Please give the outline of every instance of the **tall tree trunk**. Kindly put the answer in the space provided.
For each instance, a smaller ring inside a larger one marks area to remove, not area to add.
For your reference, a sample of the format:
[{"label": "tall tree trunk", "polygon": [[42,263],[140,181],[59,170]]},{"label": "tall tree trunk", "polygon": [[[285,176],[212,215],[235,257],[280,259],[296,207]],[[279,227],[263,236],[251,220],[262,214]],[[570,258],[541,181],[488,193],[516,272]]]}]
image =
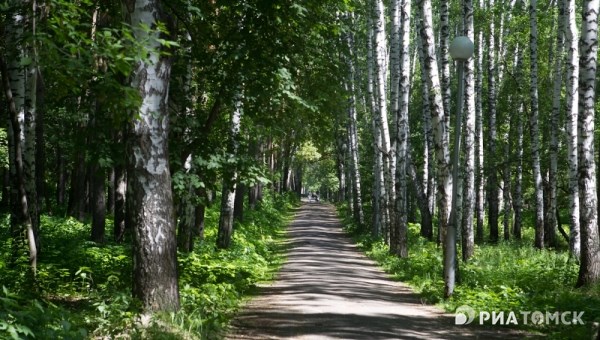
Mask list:
[{"label": "tall tree trunk", "polygon": [[569,222],[570,226],[569,247],[571,255],[578,261],[581,253],[580,217],[578,175],[578,130],[577,126],[578,122],[579,98],[578,90],[579,82],[579,38],[576,20],[576,4],[575,0],[566,0],[565,9],[565,27],[567,51],[566,74],[566,121],[567,143],[567,153],[569,193]]},{"label": "tall tree trunk", "polygon": [[512,165],[511,158],[512,145],[511,132],[513,131],[515,116],[510,114],[508,131],[504,135],[504,157],[503,182],[503,232],[504,240],[508,241],[510,239],[511,217],[511,176],[511,169]]},{"label": "tall tree trunk", "polygon": [[553,95],[552,110],[550,132],[550,161],[548,183],[548,201],[549,203],[548,210],[545,215],[545,240],[547,245],[551,247],[556,247],[556,238],[557,222],[556,218],[557,202],[558,161],[559,141],[558,143],[559,119],[561,107],[561,97],[563,77],[563,66],[562,66],[564,50],[564,18],[565,4],[564,0],[558,0],[558,27],[556,45],[556,54],[554,68],[554,78]]},{"label": "tall tree trunk", "polygon": [[[478,32],[477,41],[476,64],[475,93],[476,97],[475,108],[475,172],[475,209],[476,227],[475,238],[479,244],[484,240],[484,233],[483,224],[485,211],[484,206],[484,190],[485,186],[484,167],[484,154],[483,131],[483,70],[484,48],[483,28]],[[481,10],[485,10],[485,0],[480,0],[479,6]]]},{"label": "tall tree trunk", "polygon": [[13,239],[13,244],[18,244],[21,235],[25,233],[28,246],[29,260],[32,271],[35,277],[37,269],[37,260],[38,254],[36,229],[34,227],[29,210],[29,200],[25,186],[25,165],[24,165],[22,144],[19,139],[22,134],[21,128],[22,124],[19,120],[21,115],[16,105],[15,97],[13,97],[12,90],[8,68],[3,55],[0,55],[0,70],[2,74],[2,82],[9,110],[9,140],[12,140],[12,150],[11,164],[14,171],[14,179],[11,190],[16,193],[12,195],[11,208],[11,228]]},{"label": "tall tree trunk", "polygon": [[508,51],[507,44],[508,37],[511,33],[511,22],[514,8],[518,0],[508,0],[508,8],[503,6],[501,14],[500,29],[501,34],[498,37],[499,43],[498,41],[499,60],[503,62],[498,63],[498,83],[503,84],[505,72],[504,71],[507,63],[503,61],[506,61]]},{"label": "tall tree trunk", "polygon": [[148,30],[141,27],[154,28],[163,17],[161,3],[157,0],[136,0],[132,5],[131,21],[136,39],[145,43],[149,49],[147,58],[138,62],[132,77],[132,84],[139,92],[141,99],[141,106],[134,121],[129,138],[127,203],[133,229],[133,296],[140,299],[146,311],[174,311],[180,309],[176,252],[176,229],[174,217],[168,154],[168,128],[169,122],[167,110],[171,62],[161,51],[160,34],[157,30]]},{"label": "tall tree trunk", "polygon": [[[439,27],[440,31],[439,48],[438,52],[439,56],[440,82],[442,94],[445,130],[450,131],[450,111],[451,103],[450,76],[450,64],[448,51],[449,47],[450,30],[449,23],[449,4],[448,0],[441,0],[439,4],[440,18]],[[450,136],[449,132],[446,137],[449,143]]]},{"label": "tall tree trunk", "polygon": [[[465,125],[464,150],[463,199],[462,230],[461,234],[462,238],[462,260],[466,262],[473,255],[474,249],[474,232],[473,225],[475,201],[475,147],[476,113],[474,84],[475,64],[473,58],[469,58],[464,64],[464,73]],[[463,0],[464,26],[464,35],[468,37],[471,41],[474,41],[473,4],[472,0]]]},{"label": "tall tree trunk", "polygon": [[535,231],[535,247],[540,248],[544,248],[544,214],[543,181],[541,172],[539,144],[539,126],[538,89],[537,36],[537,0],[531,0],[529,5],[530,23],[530,60],[531,66],[530,89],[531,106],[530,119],[531,154],[532,160],[533,177],[535,190],[534,196],[536,216]]},{"label": "tall tree trunk", "polygon": [[[392,122],[390,128],[390,143],[391,143],[389,155],[390,159],[390,169],[392,188],[393,191],[390,196],[390,206],[391,220],[390,230],[391,236],[395,231],[397,224],[394,220],[397,218],[396,211],[395,202],[397,198],[396,187],[396,167],[398,162],[396,149],[397,145],[396,137],[398,134],[397,130],[400,100],[400,92],[401,53],[400,49],[401,39],[400,25],[401,15],[401,4],[402,0],[391,0],[389,9],[390,17],[389,58],[390,71],[389,98],[390,104],[388,107],[388,117],[392,117]],[[391,242],[391,246],[395,247],[398,242]]]},{"label": "tall tree trunk", "polygon": [[513,202],[514,218],[512,230],[513,236],[519,241],[522,237],[522,221],[523,199],[522,189],[523,169],[523,119],[525,112],[523,103],[520,103],[517,115],[516,157],[515,177],[514,184],[514,200]]},{"label": "tall tree trunk", "polygon": [[[13,257],[17,256],[18,240],[25,236],[29,245],[30,260],[34,274],[36,270],[37,254],[39,250],[39,214],[37,196],[35,159],[36,153],[36,107],[37,73],[31,73],[36,69],[35,58],[35,49],[25,43],[25,36],[31,34],[35,37],[35,18],[30,15],[31,6],[35,7],[35,3],[22,1],[15,5],[6,25],[7,56],[2,55],[2,70],[3,84],[9,111],[10,122],[8,131],[9,145],[9,169],[11,176],[11,230],[13,234],[13,241],[16,246],[13,250]],[[24,61],[30,57],[33,61],[28,67],[23,66]],[[6,64],[5,57],[10,58],[10,63]]]},{"label": "tall tree trunk", "polygon": [[[490,231],[490,241],[494,243],[498,241],[499,237],[498,216],[499,218],[499,204],[498,177],[497,173],[498,169],[497,160],[497,133],[496,84],[496,60],[495,37],[495,28],[493,14],[490,23],[491,34],[488,37],[488,68],[487,72],[488,88],[488,124],[489,136],[487,164],[487,188],[488,214],[488,223]],[[495,7],[494,0],[489,0],[487,12],[492,14]]]},{"label": "tall tree trunk", "polygon": [[[438,173],[438,204],[440,225],[442,231],[447,232],[450,212],[450,196],[452,184],[450,173],[450,164],[449,149],[446,126],[444,122],[444,112],[443,103],[436,59],[431,3],[431,0],[419,0],[420,10],[423,21],[420,34],[422,40],[424,55],[424,62],[423,67],[427,75],[430,98]],[[453,293],[455,278],[455,274],[454,261],[447,261],[450,253],[455,252],[455,244],[446,244],[444,254],[444,268],[445,296],[449,297]]]},{"label": "tall tree trunk", "polygon": [[396,123],[396,158],[397,162],[395,178],[395,191],[396,193],[394,226],[396,239],[394,240],[396,244],[393,248],[396,254],[404,258],[408,257],[408,224],[407,219],[408,211],[407,207],[408,199],[407,167],[408,153],[409,127],[409,110],[410,88],[409,78],[410,76],[410,28],[411,0],[402,0],[402,4],[400,8],[401,17],[400,40],[400,62],[399,105]]},{"label": "tall tree trunk", "polygon": [[[234,165],[224,171],[223,178],[223,185],[220,215],[217,242],[217,247],[223,249],[229,248],[233,232],[234,214],[234,207],[236,192],[237,179],[238,175],[236,166]],[[237,92],[235,100],[235,109],[231,115],[229,151],[233,156],[237,156],[238,146],[237,137],[240,131],[240,125],[243,108],[243,97],[241,92]]]},{"label": "tall tree trunk", "polygon": [[[24,165],[25,187],[28,197],[29,212],[33,228],[38,253],[40,250],[39,230],[40,222],[40,216],[39,201],[37,183],[37,166],[36,162],[37,150],[37,124],[38,108],[37,103],[38,85],[38,78],[36,41],[36,29],[37,19],[35,14],[37,9],[37,4],[36,0],[31,0],[22,2],[28,8],[25,18],[25,23],[29,34],[33,35],[33,40],[26,45],[26,50],[25,54],[31,61],[25,70],[27,73],[25,81],[25,101],[24,140],[23,157]],[[17,64],[23,61],[17,60]]]},{"label": "tall tree trunk", "polygon": [[595,107],[597,62],[598,16],[599,0],[585,0],[583,5],[580,64],[578,133],[579,175],[581,246],[581,259],[577,286],[585,286],[594,284],[600,281],[600,240],[598,226],[598,203],[596,187],[596,167],[594,155]]},{"label": "tall tree trunk", "polygon": [[382,232],[384,220],[383,215],[383,208],[381,205],[381,200],[383,188],[383,174],[381,150],[381,131],[375,122],[378,112],[378,106],[376,101],[375,88],[375,67],[374,58],[375,54],[374,49],[374,31],[372,21],[372,16],[367,15],[368,26],[367,49],[367,95],[372,116],[373,144],[373,153],[374,157],[373,168],[372,212],[372,232],[375,237],[380,236]]},{"label": "tall tree trunk", "polygon": [[386,21],[383,0],[374,0],[373,24],[374,36],[373,45],[374,51],[375,81],[375,90],[377,101],[377,112],[374,116],[374,122],[380,131],[381,144],[379,153],[381,153],[382,163],[381,169],[383,174],[384,183],[380,193],[380,207],[383,213],[383,233],[387,240],[389,230],[390,214],[390,199],[393,195],[391,168],[390,164],[391,160],[390,153],[391,148],[390,143],[389,125],[387,115],[388,111],[387,104],[387,65],[386,61],[387,57],[387,47],[385,23]]},{"label": "tall tree trunk", "polygon": [[348,33],[346,37],[349,54],[347,58],[347,64],[349,73],[347,82],[348,86],[348,125],[349,143],[351,176],[353,197],[353,210],[355,222],[360,226],[364,225],[364,214],[362,200],[361,179],[358,146],[357,118],[356,99],[354,55],[354,40],[352,34]]},{"label": "tall tree trunk", "polygon": [[[423,149],[424,149],[423,156],[424,161],[423,170],[423,182],[422,186],[427,200],[427,215],[422,217],[422,222],[420,235],[432,241],[433,238],[433,232],[432,215],[434,215],[436,207],[435,200],[437,196],[436,192],[435,171],[435,151],[433,139],[433,133],[431,121],[431,113],[430,98],[427,80],[427,76],[424,67],[421,67],[422,92],[422,100],[423,108],[422,112],[424,140]],[[417,33],[417,53],[419,57],[420,64],[423,65],[425,61],[422,42],[420,35],[421,29],[420,18],[415,21],[415,26]],[[441,236],[438,222],[438,244]],[[423,215],[423,209],[421,211]]]}]

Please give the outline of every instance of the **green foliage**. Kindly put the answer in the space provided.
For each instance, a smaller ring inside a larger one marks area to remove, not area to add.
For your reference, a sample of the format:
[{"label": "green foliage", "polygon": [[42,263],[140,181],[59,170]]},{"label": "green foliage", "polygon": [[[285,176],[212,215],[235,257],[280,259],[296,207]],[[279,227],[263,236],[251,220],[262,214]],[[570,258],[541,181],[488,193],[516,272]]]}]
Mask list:
[{"label": "green foliage", "polygon": [[[205,240],[190,254],[179,256],[182,311],[170,317],[180,322],[182,328],[206,336],[213,334],[222,328],[237,309],[243,296],[253,291],[257,283],[271,279],[275,269],[281,264],[281,240],[283,236],[283,228],[287,221],[281,211],[289,211],[294,205],[295,200],[288,196],[277,197],[274,201],[269,194],[256,210],[247,212],[243,223],[239,223],[236,227],[231,247],[227,250],[217,250],[214,246],[217,234],[216,223],[218,216],[214,216],[214,227],[205,229]],[[207,212],[209,218],[212,212]],[[215,210],[212,214],[217,215]]]},{"label": "green foliage", "polygon": [[180,292],[182,309],[176,313],[157,315],[144,324],[140,303],[130,296],[132,266],[130,246],[109,243],[101,246],[89,241],[89,225],[70,218],[42,216],[43,253],[39,260],[36,280],[27,274],[27,260],[19,261],[15,267],[8,266],[10,247],[8,232],[8,218],[2,219],[0,231],[0,284],[6,287],[0,295],[0,338],[19,339],[39,338],[44,339],[82,339],[90,335],[96,338],[135,338],[188,339],[212,337],[222,329],[247,294],[251,293],[259,282],[271,279],[275,270],[282,262],[281,252],[287,213],[296,205],[297,201],[294,195],[275,196],[267,192],[257,209],[246,212],[244,222],[236,225],[231,249],[218,251],[215,247],[219,214],[218,204],[206,210],[205,238],[190,254],[179,254]]},{"label": "green foliage", "polygon": [[467,263],[460,263],[459,282],[451,299],[444,300],[441,247],[419,236],[419,225],[409,224],[409,256],[406,260],[390,255],[388,246],[381,241],[359,232],[355,226],[350,225],[347,230],[353,234],[359,246],[372,258],[397,279],[408,283],[430,303],[438,303],[449,312],[454,312],[458,306],[469,305],[477,311],[584,311],[584,326],[567,326],[547,325],[539,326],[527,325],[528,330],[551,334],[553,338],[590,338],[590,324],[600,317],[600,285],[587,290],[573,288],[577,279],[578,265],[565,253],[552,250],[538,250],[531,247],[533,235],[529,232],[524,233],[525,240],[520,242],[505,242],[498,245],[486,245],[476,246],[474,257]]},{"label": "green foliage", "polygon": [[77,319],[74,315],[50,303],[45,302],[41,302],[36,299],[31,299],[9,292],[7,288],[3,287],[2,295],[0,295],[0,338],[15,339],[30,339],[34,338],[49,339],[83,339],[87,334],[85,328],[74,325],[73,321]]}]

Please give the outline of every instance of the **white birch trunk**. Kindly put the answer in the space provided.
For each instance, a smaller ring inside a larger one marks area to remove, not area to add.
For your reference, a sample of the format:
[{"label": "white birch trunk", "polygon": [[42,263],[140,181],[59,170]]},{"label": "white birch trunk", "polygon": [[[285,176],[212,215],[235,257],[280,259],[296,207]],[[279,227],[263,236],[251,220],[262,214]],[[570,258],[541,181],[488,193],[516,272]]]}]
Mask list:
[{"label": "white birch trunk", "polygon": [[134,119],[129,137],[130,143],[128,155],[128,186],[127,200],[133,232],[133,294],[142,301],[143,307],[149,311],[174,311],[179,309],[179,296],[176,253],[176,226],[174,222],[173,205],[168,154],[168,141],[169,121],[167,109],[171,63],[161,52],[160,33],[155,30],[148,30],[143,27],[154,28],[162,16],[161,3],[157,0],[136,0],[131,15],[131,22],[136,39],[143,42],[148,49],[147,58],[138,62],[132,77],[132,86],[138,90],[141,98],[141,105],[137,114],[138,118]]},{"label": "white birch trunk", "polygon": [[390,199],[393,195],[391,168],[390,164],[391,160],[390,153],[391,150],[389,128],[387,113],[388,112],[386,90],[387,86],[386,82],[387,78],[387,47],[385,23],[386,21],[383,0],[374,0],[373,26],[374,34],[374,57],[376,82],[375,90],[377,101],[377,113],[374,117],[376,126],[380,131],[381,144],[380,150],[382,161],[382,168],[384,183],[380,193],[380,203],[383,214],[383,229],[384,237],[387,239],[389,231],[390,214]]},{"label": "white birch trunk", "polygon": [[[9,171],[11,178],[11,229],[16,245],[23,241],[28,244],[30,261],[35,275],[39,245],[38,233],[39,225],[39,217],[37,195],[35,159],[36,151],[36,137],[35,114],[37,79],[37,69],[35,63],[35,50],[32,43],[25,44],[26,33],[35,36],[35,18],[22,12],[31,8],[35,14],[36,1],[15,1],[12,5],[18,8],[11,14],[6,26],[6,36],[9,62],[4,71],[6,74],[10,89],[5,89],[9,105],[14,105],[13,120],[9,121],[8,139],[12,141],[9,145]],[[21,180],[19,178],[17,159],[21,160]],[[19,184],[22,179],[24,192],[23,196],[20,191]],[[24,61],[33,57],[31,64],[24,65]],[[28,216],[21,215],[25,210]],[[6,90],[10,90],[10,99]],[[26,241],[21,238],[25,234]]]},{"label": "white birch trunk", "polygon": [[[423,48],[422,39],[420,35],[421,29],[420,20],[415,20],[415,26],[417,34],[417,50],[421,66],[422,95],[423,117],[423,132],[424,136],[423,153],[424,164],[423,167],[423,184],[424,192],[427,198],[427,205],[430,215],[435,215],[436,201],[437,196],[436,192],[435,171],[435,151],[433,137],[433,133],[431,121],[431,110],[429,88],[426,71],[424,67],[425,59]],[[431,240],[433,237],[433,225],[422,226],[422,235]],[[439,232],[439,222],[438,225],[438,241],[441,236]]]},{"label": "white birch trunk", "polygon": [[[514,238],[520,240],[522,236],[522,220],[523,198],[522,188],[523,174],[523,155],[524,151],[523,140],[523,126],[525,114],[523,102],[519,99],[518,109],[516,113],[516,137],[515,154],[516,162],[514,178],[513,208],[514,212],[514,218],[512,230]],[[523,50],[518,44],[516,48],[515,73],[516,82],[520,82],[522,77],[523,61]]]},{"label": "white birch trunk", "polygon": [[[475,95],[474,87],[475,83],[475,67],[474,58],[469,58],[464,64],[464,96],[465,104],[464,109],[465,115],[464,134],[464,145],[463,190],[462,234],[462,257],[463,261],[467,261],[473,254],[474,248],[474,235],[473,224],[475,201],[475,146],[476,118]],[[473,4],[472,0],[463,0],[464,26],[464,35],[474,42]]]},{"label": "white birch trunk", "polygon": [[[233,232],[234,210],[238,173],[236,164],[232,164],[223,172],[223,183],[220,214],[219,225],[217,239],[217,246],[222,249],[229,248],[231,241]],[[243,113],[243,95],[239,89],[235,96],[235,108],[231,116],[229,142],[229,149],[230,157],[237,158],[239,145],[238,138],[240,131],[241,118]]]},{"label": "white birch trunk", "polygon": [[353,198],[353,211],[355,220],[360,226],[364,225],[364,214],[362,201],[361,182],[359,155],[358,149],[359,145],[358,141],[357,122],[356,96],[355,81],[354,50],[354,43],[352,33],[347,33],[346,40],[349,56],[347,57],[348,75],[347,84],[348,82],[348,124],[349,146],[351,171],[351,175]]},{"label": "white birch trunk", "polygon": [[374,49],[373,47],[374,33],[371,15],[367,15],[368,34],[367,41],[367,95],[372,118],[373,142],[372,140],[374,158],[373,167],[373,183],[372,206],[372,231],[374,236],[380,236],[383,228],[383,210],[381,206],[381,201],[383,186],[383,174],[382,163],[380,154],[381,146],[380,130],[375,122],[378,114],[378,107],[375,94],[375,76]]},{"label": "white birch trunk", "polygon": [[577,29],[576,16],[576,4],[575,0],[566,0],[565,9],[565,28],[567,55],[566,70],[566,121],[567,143],[567,160],[569,171],[568,170],[570,238],[569,247],[571,255],[578,261],[580,257],[580,245],[581,241],[580,230],[579,185],[578,187],[578,130],[577,126],[579,107],[579,96],[578,92],[579,80],[579,34]]},{"label": "white birch trunk", "polygon": [[511,182],[512,162],[510,161],[511,157],[511,131],[513,130],[514,122],[514,115],[511,115],[509,121],[509,126],[507,132],[504,133],[504,155],[503,184],[503,200],[502,198],[503,206],[503,232],[504,240],[510,240],[510,231],[512,207],[511,196]]},{"label": "white birch trunk", "polygon": [[394,248],[399,256],[404,258],[408,257],[408,248],[407,201],[408,197],[407,172],[409,125],[409,121],[408,117],[409,113],[410,86],[409,82],[410,72],[410,26],[411,0],[403,0],[400,11],[401,23],[400,35],[401,39],[400,58],[400,68],[401,72],[399,88],[400,95],[399,102],[399,107],[396,132],[396,158],[398,162],[396,169],[396,189],[395,216],[397,244]]},{"label": "white birch trunk", "polygon": [[397,162],[402,162],[398,157],[398,125],[399,113],[400,65],[400,0],[391,0],[389,9],[390,37],[389,41],[390,49],[389,57],[390,75],[390,82],[389,86],[390,90],[390,103],[388,116],[392,118],[392,122],[390,128],[390,135],[389,166],[391,190],[389,193],[390,217],[389,231],[390,247],[390,253],[394,254],[398,254],[398,236],[400,223],[399,219],[403,218],[399,213],[397,204],[400,193],[397,192],[399,183],[398,182]]},{"label": "white birch trunk", "polygon": [[[478,242],[482,242],[484,238],[483,222],[485,213],[484,204],[484,190],[485,186],[484,167],[484,153],[483,130],[483,71],[484,45],[483,30],[481,29],[478,34],[476,45],[476,68],[475,89],[476,100],[475,105],[475,170],[475,208],[476,228],[475,237]],[[485,9],[485,0],[480,0],[479,6],[481,11]]]},{"label": "white birch trunk", "polygon": [[[389,43],[390,47],[389,52],[390,78],[390,99],[389,112],[388,116],[393,118],[390,131],[390,169],[392,188],[390,195],[390,210],[393,212],[397,195],[395,185],[396,181],[395,177],[396,173],[397,159],[397,154],[396,150],[397,146],[397,135],[400,95],[400,73],[401,53],[400,49],[401,39],[400,27],[401,5],[401,0],[390,0],[390,38]],[[396,217],[392,212],[391,231],[396,223],[394,220]]]},{"label": "white birch trunk", "polygon": [[[450,212],[450,198],[452,183],[450,172],[450,163],[448,139],[448,131],[444,122],[444,109],[436,59],[431,2],[430,0],[420,0],[419,2],[421,15],[423,20],[420,34],[422,39],[424,58],[423,67],[426,71],[430,94],[430,99],[437,164],[438,178],[438,197],[439,220],[442,231],[447,232]],[[445,291],[445,296],[450,296],[454,288],[455,273],[453,268],[446,267],[449,261],[445,261],[444,279],[446,284]],[[446,250],[444,253],[445,260],[451,251],[450,247],[455,245],[446,245]]]},{"label": "white birch trunk", "polygon": [[599,0],[585,0],[583,6],[582,25],[580,45],[581,49],[580,62],[579,96],[578,137],[578,165],[579,179],[581,235],[581,258],[577,286],[586,286],[594,284],[600,281],[600,240],[598,226],[598,206],[596,186],[596,167],[594,155],[595,110],[598,36],[598,13],[600,5]]},{"label": "white birch trunk", "polygon": [[544,212],[543,181],[541,171],[539,144],[539,129],[538,84],[537,27],[537,0],[530,0],[529,8],[530,20],[530,61],[531,65],[530,88],[530,125],[531,151],[533,175],[535,190],[534,198],[535,202],[536,219],[535,228],[535,247],[540,248],[544,248]]},{"label": "white birch trunk", "polygon": [[557,192],[558,170],[558,154],[559,144],[558,140],[559,126],[559,119],[561,107],[561,97],[563,78],[563,73],[564,35],[564,0],[558,0],[558,26],[556,44],[556,54],[554,62],[554,79],[552,108],[550,132],[550,163],[548,181],[548,202],[549,200],[548,210],[545,215],[546,228],[545,233],[546,243],[551,247],[556,247],[557,209]]},{"label": "white birch trunk", "polygon": [[[443,105],[445,130],[450,131],[450,109],[451,105],[450,74],[450,65],[448,49],[449,47],[449,0],[440,0],[440,23],[439,21],[440,28],[439,51],[438,49],[439,57],[440,77]],[[444,141],[449,144],[450,138],[450,133],[448,133],[445,138],[448,140]]]},{"label": "white birch trunk", "polygon": [[499,43],[498,41],[499,60],[501,61],[498,65],[498,83],[502,84],[504,79],[505,73],[506,62],[503,62],[507,59],[508,50],[506,41],[511,32],[510,27],[513,12],[515,5],[518,0],[510,0],[508,4],[509,6],[502,13],[500,28]]}]

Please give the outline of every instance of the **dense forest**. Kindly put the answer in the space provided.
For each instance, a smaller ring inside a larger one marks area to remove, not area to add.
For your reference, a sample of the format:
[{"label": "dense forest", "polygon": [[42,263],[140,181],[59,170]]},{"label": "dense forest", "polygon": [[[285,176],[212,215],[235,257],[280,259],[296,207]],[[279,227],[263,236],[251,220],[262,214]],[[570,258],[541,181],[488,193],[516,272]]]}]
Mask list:
[{"label": "dense forest", "polygon": [[[597,172],[596,89],[598,0],[461,1],[433,0],[340,0],[334,1],[254,0],[7,0],[0,3],[0,67],[3,94],[0,99],[0,170],[2,185],[0,205],[0,337],[23,338],[151,337],[196,338],[216,335],[255,283],[271,278],[282,259],[283,228],[299,198],[310,194],[335,203],[366,251],[433,302],[441,302],[451,309],[467,302],[477,309],[546,308],[583,310],[588,324],[573,334],[589,336],[592,323],[600,318],[600,249]],[[473,57],[452,60],[450,42],[461,35],[473,43]],[[573,330],[537,329],[564,336]]]}]

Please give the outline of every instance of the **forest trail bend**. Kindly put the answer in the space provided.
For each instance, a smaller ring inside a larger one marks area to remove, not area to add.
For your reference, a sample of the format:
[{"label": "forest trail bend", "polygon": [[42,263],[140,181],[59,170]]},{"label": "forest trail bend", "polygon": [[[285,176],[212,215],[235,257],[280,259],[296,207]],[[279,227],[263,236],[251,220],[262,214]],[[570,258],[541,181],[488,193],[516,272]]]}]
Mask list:
[{"label": "forest trail bend", "polygon": [[275,282],[260,289],[259,295],[248,303],[233,321],[227,339],[431,339],[513,339],[523,338],[523,334],[508,332],[503,328],[491,330],[454,325],[454,318],[431,306],[424,305],[418,296],[402,283],[391,280],[375,263],[363,255],[344,233],[333,207],[317,203],[303,203],[288,231],[290,246],[286,262],[281,269]]}]

